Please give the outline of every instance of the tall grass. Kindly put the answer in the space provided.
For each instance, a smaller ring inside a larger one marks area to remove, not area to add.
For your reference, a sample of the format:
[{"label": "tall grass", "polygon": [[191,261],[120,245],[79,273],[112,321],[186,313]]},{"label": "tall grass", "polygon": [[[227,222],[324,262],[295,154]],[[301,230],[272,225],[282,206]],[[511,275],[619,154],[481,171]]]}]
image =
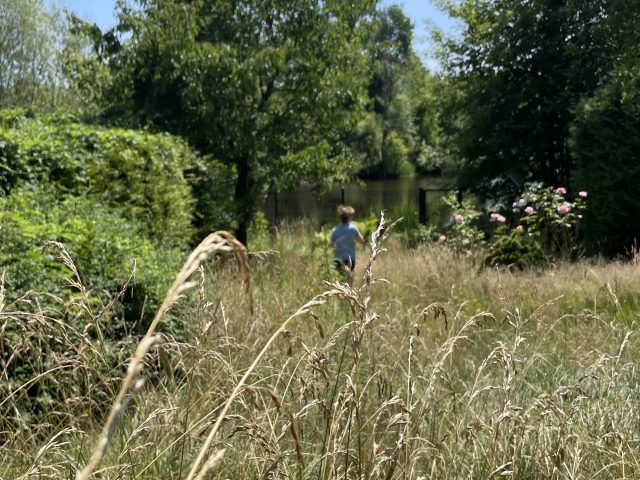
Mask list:
[{"label": "tall grass", "polygon": [[[378,230],[366,252],[361,250],[353,286],[334,280],[326,270],[325,252],[300,225],[281,227],[267,254],[244,254],[229,236],[210,251],[233,250],[236,256],[200,257],[178,276],[177,284],[194,288],[172,290],[167,299],[180,302],[180,310],[165,309],[160,313],[182,323],[188,335],[180,340],[166,330],[125,341],[130,343],[113,362],[112,345],[94,332],[100,322],[86,312],[86,331],[68,332],[63,318],[81,307],[68,305],[46,310],[38,309],[39,294],[27,293],[18,301],[6,306],[0,292],[0,326],[20,324],[19,336],[2,337],[3,366],[13,358],[29,359],[36,373],[31,383],[3,390],[2,478],[100,478],[104,479],[287,478],[295,479],[630,478],[640,478],[637,362],[640,273],[635,265],[619,262],[586,261],[556,265],[545,271],[513,272],[480,268],[481,256],[461,256],[439,245],[409,249],[389,234],[394,229]],[[244,288],[239,271],[248,272],[250,264],[253,299]],[[33,386],[57,392],[48,407]],[[50,342],[61,342],[67,349],[46,349]]]}]

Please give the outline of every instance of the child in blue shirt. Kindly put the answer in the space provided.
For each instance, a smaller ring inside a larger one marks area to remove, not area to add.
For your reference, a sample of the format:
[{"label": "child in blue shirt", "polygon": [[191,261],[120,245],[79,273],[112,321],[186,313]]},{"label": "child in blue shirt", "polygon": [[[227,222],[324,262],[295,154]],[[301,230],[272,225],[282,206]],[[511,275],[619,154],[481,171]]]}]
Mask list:
[{"label": "child in blue shirt", "polygon": [[334,228],[331,233],[330,240],[330,244],[335,248],[334,257],[334,264],[337,270],[341,270],[346,267],[350,273],[354,271],[356,259],[356,241],[364,245],[365,241],[357,226],[351,222],[355,212],[353,207],[346,205],[340,205],[337,210],[342,223]]}]

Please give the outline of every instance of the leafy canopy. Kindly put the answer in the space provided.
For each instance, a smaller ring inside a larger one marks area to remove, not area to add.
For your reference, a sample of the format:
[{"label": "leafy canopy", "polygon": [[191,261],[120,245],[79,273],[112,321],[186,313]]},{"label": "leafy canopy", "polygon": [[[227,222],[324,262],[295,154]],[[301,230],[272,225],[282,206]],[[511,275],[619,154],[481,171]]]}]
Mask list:
[{"label": "leafy canopy", "polygon": [[359,0],[354,2],[309,0],[294,2],[279,0],[205,1],[145,0],[140,9],[120,8],[118,25],[113,32],[107,32],[96,46],[93,60],[109,70],[111,77],[103,103],[118,118],[124,114],[133,124],[146,124],[184,136],[195,147],[232,166],[235,171],[235,216],[239,238],[245,240],[248,223],[273,182],[284,189],[304,179],[321,188],[333,180],[347,176],[355,169],[340,140],[355,123],[364,104],[366,60],[361,50],[361,26],[375,8],[375,1]]},{"label": "leafy canopy", "polygon": [[201,161],[183,140],[164,134],[154,134],[117,128],[110,129],[78,123],[66,117],[27,118],[18,111],[5,111],[0,113],[0,194],[12,194],[15,189],[24,186],[45,186],[60,199],[64,197],[85,197],[112,210],[120,212],[124,217],[140,226],[146,235],[158,244],[182,247],[191,240],[193,207],[191,187],[185,175],[198,166]]},{"label": "leafy canopy", "polygon": [[520,183],[525,180],[536,180],[551,184],[568,184],[575,163],[568,147],[568,137],[574,109],[583,97],[591,95],[606,78],[620,58],[628,54],[637,39],[638,2],[615,0],[531,0],[465,0],[460,2],[449,2],[449,12],[464,22],[465,28],[461,37],[445,40],[446,69],[452,77],[458,96],[454,110],[457,121],[452,123],[455,141],[463,161],[462,187],[480,190],[497,177],[510,177]]},{"label": "leafy canopy", "polygon": [[594,96],[581,103],[578,108],[572,130],[571,141],[577,164],[575,183],[579,188],[589,189],[590,206],[585,215],[585,236],[588,249],[610,255],[625,254],[637,248],[639,238],[636,219],[640,218],[640,204],[638,200],[638,186],[640,182],[640,138],[637,134],[640,130],[640,62],[617,69],[606,84],[599,89]]}]

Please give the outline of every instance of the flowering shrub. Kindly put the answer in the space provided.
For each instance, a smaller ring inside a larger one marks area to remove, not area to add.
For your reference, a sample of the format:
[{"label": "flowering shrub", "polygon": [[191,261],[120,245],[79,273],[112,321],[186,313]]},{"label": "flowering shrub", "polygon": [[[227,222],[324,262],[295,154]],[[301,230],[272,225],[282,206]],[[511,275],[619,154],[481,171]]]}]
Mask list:
[{"label": "flowering shrub", "polygon": [[567,192],[566,187],[545,187],[542,183],[534,182],[526,185],[525,190],[522,195],[512,206],[512,210],[516,223],[522,225],[522,230],[535,237],[548,255],[568,258],[576,253],[578,244],[579,227],[585,205],[585,199],[588,193],[582,190],[573,201],[565,197]]},{"label": "flowering shrub", "polygon": [[566,198],[567,191],[565,187],[545,187],[542,183],[534,182],[526,185],[523,194],[513,203],[511,213],[515,227],[510,227],[505,216],[495,212],[490,214],[490,221],[497,225],[489,245],[489,255],[484,263],[492,265],[512,265],[521,268],[527,265],[540,265],[545,263],[547,259],[556,257],[569,258],[577,252],[579,225],[585,205],[584,200],[587,196],[587,192],[581,191],[573,202]]},{"label": "flowering shrub", "polygon": [[528,265],[541,265],[554,257],[569,258],[577,253],[579,228],[585,206],[587,191],[580,191],[574,200],[566,198],[567,192],[565,187],[548,187],[537,181],[526,185],[523,193],[512,205],[511,212],[505,212],[503,208],[496,208],[502,211],[490,211],[487,224],[485,213],[474,207],[470,199],[459,202],[454,194],[442,199],[451,210],[451,221],[445,232],[438,232],[431,226],[423,237],[466,253],[477,247],[488,246],[489,253],[485,260],[486,265],[501,265],[522,268]]},{"label": "flowering shrub", "polygon": [[446,232],[437,238],[440,243],[445,243],[456,250],[468,253],[475,247],[482,245],[484,242],[484,233],[477,225],[478,221],[483,213],[475,208],[469,199],[459,202],[454,194],[443,198],[443,202],[448,206],[453,214],[453,221]]},{"label": "flowering shrub", "polygon": [[491,222],[495,222],[499,224],[504,224],[506,221],[506,217],[503,216],[503,215],[496,213],[492,213],[490,216],[490,220]]}]

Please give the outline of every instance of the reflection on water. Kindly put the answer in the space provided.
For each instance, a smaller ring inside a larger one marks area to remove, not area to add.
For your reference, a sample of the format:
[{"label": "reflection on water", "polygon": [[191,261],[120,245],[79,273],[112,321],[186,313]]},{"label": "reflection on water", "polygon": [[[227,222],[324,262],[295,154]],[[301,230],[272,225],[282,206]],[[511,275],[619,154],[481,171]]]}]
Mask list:
[{"label": "reflection on water", "polygon": [[[344,185],[344,202],[356,208],[356,219],[361,219],[366,217],[370,214],[378,215],[381,210],[396,212],[408,206],[418,212],[418,192],[420,188],[443,191],[428,191],[427,196],[428,208],[432,221],[439,222],[442,209],[440,199],[451,187],[452,181],[439,177],[421,177],[419,178],[405,178],[390,180],[369,180],[360,184],[353,183]],[[309,219],[319,224],[336,223],[336,207],[341,203],[342,191],[341,185],[336,184],[330,192],[321,196],[315,195],[309,185],[301,185],[296,190],[289,192],[282,192],[277,195],[277,220],[302,218]],[[276,198],[272,193],[263,207],[266,217],[270,223],[276,223]]]}]

